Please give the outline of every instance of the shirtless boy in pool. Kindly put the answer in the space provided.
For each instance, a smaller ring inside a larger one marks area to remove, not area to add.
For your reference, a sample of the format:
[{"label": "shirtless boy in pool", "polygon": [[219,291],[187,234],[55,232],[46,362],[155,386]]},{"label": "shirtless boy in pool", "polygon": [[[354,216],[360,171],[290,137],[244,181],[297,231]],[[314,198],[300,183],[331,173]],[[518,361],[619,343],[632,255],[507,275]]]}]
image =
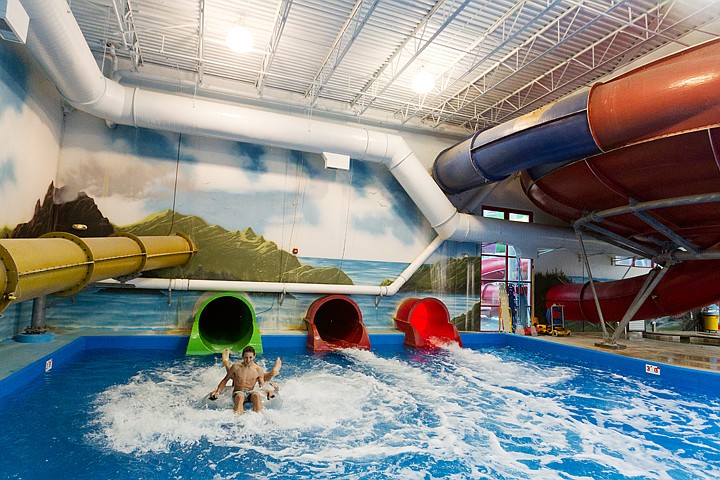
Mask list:
[{"label": "shirtless boy in pool", "polygon": [[209,399],[216,400],[229,381],[233,380],[233,401],[235,414],[243,414],[243,403],[252,403],[253,411],[258,412],[262,411],[262,394],[254,388],[258,384],[269,400],[275,394],[266,385],[266,381],[278,374],[281,367],[281,362],[278,358],[271,372],[265,373],[260,366],[255,363],[255,351],[253,347],[249,346],[242,351],[242,361],[231,365],[229,359],[229,350],[223,351],[223,362],[227,371],[226,375],[219,384],[216,390],[211,393]]}]

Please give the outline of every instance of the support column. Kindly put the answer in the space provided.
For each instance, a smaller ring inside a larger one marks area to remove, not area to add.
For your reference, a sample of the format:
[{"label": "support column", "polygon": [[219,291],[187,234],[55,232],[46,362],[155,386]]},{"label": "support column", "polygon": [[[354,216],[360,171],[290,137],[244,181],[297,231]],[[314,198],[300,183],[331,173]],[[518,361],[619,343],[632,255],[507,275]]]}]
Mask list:
[{"label": "support column", "polygon": [[591,270],[584,245],[583,239],[580,230],[576,228],[575,232],[581,246],[582,256],[588,275],[589,281],[593,295],[593,297],[600,321],[603,334],[603,343],[607,342],[609,341],[609,337],[596,290]]}]

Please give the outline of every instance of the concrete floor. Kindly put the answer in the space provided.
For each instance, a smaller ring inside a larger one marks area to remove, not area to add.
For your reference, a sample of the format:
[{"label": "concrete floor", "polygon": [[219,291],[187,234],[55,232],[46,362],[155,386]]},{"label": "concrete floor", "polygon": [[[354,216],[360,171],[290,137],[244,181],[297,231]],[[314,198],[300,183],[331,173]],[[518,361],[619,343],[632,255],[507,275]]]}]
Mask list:
[{"label": "concrete floor", "polygon": [[[623,349],[612,349],[596,346],[596,343],[602,343],[602,333],[573,332],[569,337],[555,337],[547,336],[539,337],[544,340],[554,342],[636,358],[682,367],[720,372],[720,334],[702,334],[695,332],[668,332],[648,338],[637,333],[635,338],[617,340],[618,344],[627,346]],[[717,338],[717,344],[704,344],[700,342],[714,343]]]}]

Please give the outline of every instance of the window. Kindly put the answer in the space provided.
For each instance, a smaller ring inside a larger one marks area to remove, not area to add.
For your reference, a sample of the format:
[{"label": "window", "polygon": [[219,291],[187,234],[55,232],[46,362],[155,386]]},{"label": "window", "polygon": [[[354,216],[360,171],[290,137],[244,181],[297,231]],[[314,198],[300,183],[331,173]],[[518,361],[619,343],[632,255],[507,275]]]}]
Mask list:
[{"label": "window", "polygon": [[[480,330],[496,330],[500,329],[499,320],[500,300],[499,295],[500,285],[504,286],[508,294],[511,311],[513,318],[513,329],[517,323],[527,326],[531,324],[532,301],[532,260],[517,257],[515,248],[510,244],[492,243],[494,244],[481,244],[482,262],[480,309],[482,316],[480,324]],[[490,207],[483,209],[482,213],[484,217],[528,223],[532,222],[532,212]]]},{"label": "window", "polygon": [[616,266],[620,266],[642,268],[654,268],[655,264],[652,260],[645,258],[641,258],[622,256],[613,256],[611,259],[611,264]]}]

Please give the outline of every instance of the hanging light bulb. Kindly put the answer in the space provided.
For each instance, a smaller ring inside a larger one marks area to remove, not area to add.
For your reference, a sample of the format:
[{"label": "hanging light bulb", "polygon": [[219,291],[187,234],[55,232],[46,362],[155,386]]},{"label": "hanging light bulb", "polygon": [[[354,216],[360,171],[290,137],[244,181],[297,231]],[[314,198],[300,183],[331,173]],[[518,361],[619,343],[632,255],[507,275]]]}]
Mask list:
[{"label": "hanging light bulb", "polygon": [[435,85],[435,78],[431,75],[423,66],[415,76],[412,83],[412,88],[416,93],[421,94],[425,94],[431,92]]},{"label": "hanging light bulb", "polygon": [[235,22],[228,32],[226,40],[228,47],[232,50],[238,53],[247,53],[251,51],[253,47],[253,37],[251,31],[241,22]]}]

